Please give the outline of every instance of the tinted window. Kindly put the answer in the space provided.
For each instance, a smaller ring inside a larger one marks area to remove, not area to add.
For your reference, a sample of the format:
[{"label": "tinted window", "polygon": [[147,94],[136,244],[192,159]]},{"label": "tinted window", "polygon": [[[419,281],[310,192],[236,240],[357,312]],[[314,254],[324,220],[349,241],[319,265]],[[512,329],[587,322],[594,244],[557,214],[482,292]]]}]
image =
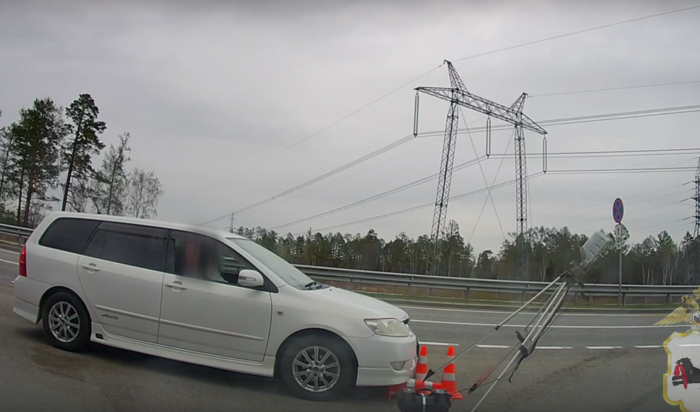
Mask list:
[{"label": "tinted window", "polygon": [[156,271],[165,271],[165,265],[167,230],[142,226],[110,223],[104,223],[100,225],[85,251],[84,255],[128,265]]},{"label": "tinted window", "polygon": [[39,241],[41,246],[62,250],[68,252],[80,254],[86,242],[91,234],[101,221],[95,220],[71,218],[58,218],[47,229]]},{"label": "tinted window", "polygon": [[222,243],[205,236],[190,233],[173,231],[171,235],[167,271],[173,274],[217,282],[236,284],[240,270],[247,269],[255,269],[252,265],[231,249]]}]

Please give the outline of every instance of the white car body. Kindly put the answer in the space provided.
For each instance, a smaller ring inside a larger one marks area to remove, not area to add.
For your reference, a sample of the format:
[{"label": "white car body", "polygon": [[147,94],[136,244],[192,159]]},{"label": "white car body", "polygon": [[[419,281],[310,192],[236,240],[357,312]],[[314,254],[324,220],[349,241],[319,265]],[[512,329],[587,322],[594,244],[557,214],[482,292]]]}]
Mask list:
[{"label": "white car body", "polygon": [[[356,386],[387,386],[405,383],[414,373],[417,359],[417,339],[408,326],[407,312],[382,301],[335,287],[304,289],[292,286],[271,267],[258,259],[261,255],[239,246],[248,239],[230,233],[196,226],[111,216],[54,212],[45,218],[25,244],[26,276],[18,276],[14,284],[14,313],[35,324],[41,319],[41,304],[47,295],[58,289],[68,290],[78,296],[88,310],[91,327],[90,341],[160,357],[238,372],[271,377],[275,375],[275,362],[284,343],[302,331],[319,330],[338,336],[351,348],[357,363]],[[220,283],[180,276],[164,271],[150,270],[39,245],[39,240],[48,227],[58,218],[77,218],[132,225],[198,234],[217,240],[243,257],[271,284],[276,293],[243,287]],[[403,323],[410,333],[403,337],[379,335],[365,323],[366,319],[395,319]]]}]

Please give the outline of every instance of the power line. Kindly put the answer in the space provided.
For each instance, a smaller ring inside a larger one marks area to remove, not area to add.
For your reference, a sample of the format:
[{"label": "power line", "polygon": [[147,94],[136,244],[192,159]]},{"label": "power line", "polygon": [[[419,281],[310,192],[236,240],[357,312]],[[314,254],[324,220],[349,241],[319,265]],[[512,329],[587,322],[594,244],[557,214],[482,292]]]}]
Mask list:
[{"label": "power line", "polygon": [[380,155],[396,148],[412,140],[415,137],[412,135],[408,135],[400,139],[368,154],[356,159],[326,173],[301,184],[270,197],[238,210],[234,213],[241,213],[252,209],[307,187],[333,176]]},{"label": "power line", "polygon": [[[408,135],[372,152],[336,168],[332,170],[298,185],[272,196],[235,211],[233,213],[238,214],[252,209],[307,187],[353,167],[359,164],[389,151],[413,140],[413,135]],[[227,214],[200,224],[201,225],[210,224],[228,217],[231,214]]]},{"label": "power line", "polygon": [[[671,196],[679,195],[688,192],[688,189],[668,193],[641,201],[637,202],[628,202],[632,200],[643,198],[651,194],[667,191],[670,189],[676,189],[684,185],[677,185],[649,192],[634,196],[624,196],[620,197],[625,201],[625,209],[630,210],[629,206],[643,203],[647,203],[658,199],[667,198]],[[595,205],[584,207],[576,210],[570,213],[565,213],[557,212],[557,217],[575,217],[588,216],[600,213],[600,209],[604,207],[606,211],[611,205],[611,201],[607,201],[604,203],[599,203]],[[599,210],[590,211],[595,208]]]},{"label": "power line", "polygon": [[[655,115],[665,115],[700,112],[700,105],[670,107],[624,112],[610,113],[554,119],[547,120],[539,122],[540,125],[547,126],[552,126],[568,124],[585,123],[597,121],[614,120],[642,117],[647,117]],[[412,135],[408,135],[400,139],[355,160],[299,185],[270,197],[238,210],[234,213],[240,213],[270,202],[281,197],[309,186],[386,152],[407,142],[412,140]],[[431,131],[418,134],[421,137],[430,137],[441,136],[445,131]],[[219,221],[229,217],[231,213],[227,213],[199,225],[206,225]],[[513,128],[509,125],[497,125],[490,128],[493,130],[505,130]],[[474,132],[479,131],[485,131],[486,127],[479,127],[470,129]],[[458,135],[466,132],[457,131]],[[539,154],[533,154],[533,156],[539,156]]]},{"label": "power line", "polygon": [[576,169],[548,170],[547,174],[588,174],[611,173],[640,173],[663,172],[671,172],[694,171],[695,167],[651,167],[649,168],[634,168],[590,169]]},{"label": "power line", "polygon": [[[502,226],[495,204],[491,195],[491,191],[482,166],[480,161],[478,161],[479,168],[485,185],[489,189],[487,198],[481,211],[482,213],[486,203],[487,203],[490,198],[492,204],[495,215],[504,240],[505,240],[505,233]],[[474,151],[475,156],[479,156],[472,137],[469,132],[469,128],[464,119],[463,111],[460,106],[460,111],[461,117],[465,125],[466,131],[468,132],[471,144]],[[494,177],[494,180],[491,186],[494,184],[502,165],[504,159],[503,158]],[[510,144],[510,139],[505,150],[507,151]],[[476,225],[474,229],[476,229]],[[477,224],[478,226],[478,219]],[[512,140],[512,134],[511,137]]]},{"label": "power line", "polygon": [[328,129],[356,114],[362,111],[387,97],[434,71],[441,67],[441,65],[435,67],[415,78],[407,82],[367,104],[335,121],[315,132],[290,145],[257,163],[248,169],[253,169],[263,164],[272,158],[306,141]]},{"label": "power line", "polygon": [[[318,232],[356,224],[382,219],[399,215],[434,206],[433,202],[425,204],[397,211],[352,222],[331,226],[314,230]],[[450,201],[458,200],[464,198],[474,196],[486,192],[489,188],[483,188],[478,190],[469,192],[454,196],[449,198]],[[493,186],[491,190],[497,189],[514,184],[517,180],[513,179]],[[535,178],[544,175],[544,172],[539,172],[527,177],[529,178]],[[293,235],[303,234],[307,232],[298,232]]]},{"label": "power line", "polygon": [[[566,37],[611,27],[630,23],[643,20],[700,8],[700,6],[694,6],[686,8],[670,11],[617,22],[576,31],[519,44],[461,58],[454,61],[463,61],[514,49],[528,46]],[[346,115],[311,134],[301,139],[246,169],[250,170],[255,168],[266,162],[270,159],[306,141],[332,127],[362,111],[391,95],[436,70],[442,66],[441,64],[412,79],[378,98],[362,106],[358,109]]]},{"label": "power line", "polygon": [[[386,197],[434,180],[439,174],[433,174],[414,181],[385,191],[367,198],[324,212],[320,213],[280,225],[271,227],[273,230],[309,221],[352,208]],[[595,152],[597,151],[573,152],[560,152],[557,154],[564,154],[579,153],[592,155],[596,155],[600,153],[617,153],[636,152],[653,153],[656,151],[681,150],[687,149],[645,149],[643,150],[629,150],[607,151]],[[458,171],[471,166],[484,159],[484,156],[464,162],[454,167],[454,171]],[[498,169],[499,171],[503,163],[504,155],[500,155],[502,158]],[[512,134],[511,138],[508,142],[508,148],[512,139]],[[491,154],[491,157],[500,156]],[[483,206],[481,212],[479,216],[483,213]],[[487,182],[486,187],[489,187]],[[495,178],[493,184],[495,183]]]},{"label": "power line", "polygon": [[[556,214],[556,219],[572,217],[590,216],[594,213],[599,214],[600,210],[591,212],[591,209],[598,209],[605,208],[605,210],[610,210],[611,204],[610,200],[604,203],[600,203],[584,207],[576,210],[572,213],[562,213],[558,210]],[[628,202],[631,200],[644,198],[651,195],[667,191],[670,189],[677,189],[683,186],[683,184],[674,186],[666,187],[652,191],[642,193],[630,196],[623,196],[626,205],[626,209],[630,211],[630,207],[641,203],[643,202]],[[669,193],[649,199],[646,199],[646,202],[658,199],[680,194],[688,190],[683,190],[685,191]]]},{"label": "power line", "polygon": [[[585,174],[608,173],[634,173],[657,172],[662,172],[666,171],[670,172],[695,170],[695,167],[657,167],[655,168],[612,169],[580,169],[553,171],[548,171],[547,174],[554,173],[565,174]],[[394,216],[422,209],[434,205],[431,203],[422,205],[360,220],[338,225],[331,226],[315,230],[318,232],[324,230],[328,230],[355,224],[362,223]],[[483,193],[489,188],[483,188],[478,190],[455,196],[450,198],[450,200],[455,200]],[[515,180],[511,180],[494,186],[490,189],[499,188],[515,183]],[[528,179],[544,175],[544,172],[539,172],[528,177]]]},{"label": "power line", "polygon": [[[467,243],[470,243],[473,236],[479,223],[487,202],[490,197],[493,204],[494,203],[494,211],[495,209],[495,205],[491,196],[491,189],[489,189],[489,197],[485,200],[483,205],[475,223]],[[491,185],[493,187],[505,159],[503,156],[497,170]],[[506,151],[508,150],[515,134],[515,128],[509,139],[506,147]],[[505,240],[505,235],[499,220],[498,221],[502,234]],[[485,181],[487,187],[489,187],[488,183]]]},{"label": "power line", "polygon": [[426,138],[424,142],[403,152],[397,154],[388,158],[383,161],[374,164],[362,169],[358,170],[354,173],[347,174],[345,177],[332,181],[331,181],[324,185],[321,185],[318,189],[326,187],[330,184],[338,184],[343,181],[351,177],[358,175],[359,173],[366,172],[378,166],[389,162],[392,160],[405,155],[421,148],[427,145],[436,141],[437,137],[433,138]]},{"label": "power line", "polygon": [[[272,227],[272,230],[312,220],[362,205],[403,191],[431,181],[438,177],[439,173],[437,173],[380,193],[375,195],[329,211],[324,212],[304,218],[288,223]],[[456,171],[472,166],[485,157],[484,155],[480,158],[473,159],[455,166],[453,170]]]},{"label": "power line", "polygon": [[[638,156],[681,155],[695,154],[700,151],[700,147],[695,148],[674,148],[652,149],[624,150],[592,151],[551,152],[546,153],[547,158],[553,157],[558,158],[575,158],[579,157],[583,158],[590,157],[634,157]],[[504,153],[502,154],[491,154],[491,157],[514,157],[514,154]],[[542,153],[528,153],[527,157],[541,157],[546,156]]]},{"label": "power line", "polygon": [[[432,142],[428,139],[424,139],[427,141],[408,150],[391,157],[380,162],[363,169],[359,170],[358,172],[366,171],[401,156],[414,151]],[[352,173],[341,179],[331,182],[332,183],[338,184],[338,182],[342,181],[348,178],[356,175],[358,173]],[[362,162],[369,160],[376,156],[366,157]],[[469,124],[475,123],[480,120],[475,120]],[[325,187],[328,185],[324,185],[320,187]],[[357,164],[362,163],[358,161]],[[381,152],[376,155],[382,154]],[[397,146],[391,149],[398,147]],[[391,145],[385,146],[387,147]]]},{"label": "power line", "polygon": [[529,97],[533,98],[568,95],[581,94],[599,92],[613,91],[635,89],[658,87],[689,84],[700,83],[700,80],[692,80],[688,81],[673,82],[641,85],[628,86],[605,88],[571,91],[550,93],[531,95]]},{"label": "power line", "polygon": [[[700,112],[700,105],[691,105],[687,106],[668,107],[624,112],[606,113],[574,117],[553,119],[538,121],[538,124],[545,126],[554,126],[575,124],[596,122],[614,120],[621,120],[635,118],[660,116]],[[491,131],[509,130],[513,127],[509,125],[496,125],[489,127]],[[442,134],[444,131],[431,131],[420,133],[421,137],[430,137]],[[471,132],[483,132],[487,130],[486,126],[471,128]],[[464,134],[465,132],[458,131],[457,134]]]},{"label": "power line", "polygon": [[[666,211],[661,213],[642,215],[644,213],[651,211],[657,210],[661,208],[670,208],[675,205],[682,205],[687,198],[681,199],[667,202],[643,209],[639,210],[633,210],[626,205],[625,209],[626,213],[626,220],[624,224],[641,220],[645,220],[660,215],[658,214],[669,213]],[[596,222],[609,221],[610,217],[606,217],[594,221]],[[633,213],[633,216],[629,217],[627,216]]]},{"label": "power line", "polygon": [[454,60],[455,61],[460,61],[493,54],[500,52],[531,45],[553,40],[576,35],[615,26],[662,16],[700,8],[700,6],[693,6],[687,8],[679,9],[631,19],[609,24],[594,27],[549,37],[542,39],[524,43],[474,55]]},{"label": "power line", "polygon": [[[688,225],[688,223],[681,220],[672,220],[674,221],[667,222],[660,224],[656,224],[644,226],[640,228],[635,228],[635,231],[639,231],[648,230],[652,228],[662,227],[667,231],[669,229],[678,227]],[[670,226],[668,225],[672,223],[676,223]]]},{"label": "power line", "polygon": [[386,152],[402,145],[413,139],[413,135],[408,135],[394,142],[375,151],[336,168],[324,174],[291,188],[238,210],[234,213],[241,213],[272,201],[307,187],[350,168],[365,161],[375,157]]},{"label": "power line", "polygon": [[[565,125],[613,120],[619,120],[635,118],[700,112],[700,105],[689,105],[685,106],[668,107],[624,112],[606,113],[591,115],[545,120],[538,123],[542,125],[549,126]],[[326,178],[334,175],[401,145],[412,139],[412,135],[408,135],[386,146],[324,174],[290,189],[237,211],[239,213],[267,203],[278,198],[302,189]],[[420,132],[421,137],[441,135],[444,131]],[[510,129],[509,125],[498,125],[492,127],[491,130],[505,130]],[[228,213],[206,223],[207,224],[229,217]],[[473,128],[470,131],[486,131],[485,127]],[[467,132],[456,131],[459,135]],[[532,154],[537,157],[541,154]],[[551,155],[555,156],[558,154],[552,153]]]}]

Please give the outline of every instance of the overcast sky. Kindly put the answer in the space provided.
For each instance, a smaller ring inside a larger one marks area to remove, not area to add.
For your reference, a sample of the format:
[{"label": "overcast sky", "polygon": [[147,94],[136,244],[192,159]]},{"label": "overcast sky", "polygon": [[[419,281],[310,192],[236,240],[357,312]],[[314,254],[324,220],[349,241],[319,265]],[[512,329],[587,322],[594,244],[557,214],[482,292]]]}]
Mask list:
[{"label": "overcast sky", "polygon": [[[686,1],[528,1],[496,2],[466,1],[302,2],[128,1],[108,2],[5,0],[0,7],[0,92],[1,126],[15,120],[19,108],[30,106],[34,98],[49,96],[65,107],[82,92],[93,95],[107,124],[104,142],[115,145],[121,132],[132,133],[131,166],[154,170],[166,190],[159,204],[159,219],[199,223],[230,213],[290,188],[411,134],[415,86],[450,86],[446,66],[438,67],[444,59],[452,60],[469,91],[508,106],[523,92],[530,94],[524,112],[535,121],[606,113],[700,104],[700,83],[591,93],[537,96],[573,91],[700,80],[700,8],[552,40],[470,59],[466,57],[575,31],[696,5]],[[530,226],[563,226],[587,235],[598,229],[613,231],[612,202],[619,195],[626,203],[625,223],[635,242],[666,228],[676,239],[692,228],[693,205],[690,200],[694,171],[668,173],[604,174],[547,174],[530,180]],[[421,97],[419,132],[439,131],[438,136],[417,138],[312,186],[237,215],[235,225],[274,227],[355,202],[438,172],[448,103],[425,95]],[[700,112],[688,114],[548,127],[548,170],[697,166],[699,151],[667,156],[556,158],[562,152],[699,147]],[[499,249],[504,234],[515,231],[515,186],[507,185],[491,192],[497,213],[485,193],[453,201],[448,212],[477,250]],[[277,231],[295,233],[339,225],[434,202],[436,179],[401,193]],[[497,156],[454,173],[451,194],[457,195],[486,187],[485,181],[507,182],[515,178],[511,130],[493,131],[492,154],[510,153],[504,162]],[[387,240],[402,232],[414,237],[431,231],[432,206],[412,212],[337,228],[332,231],[366,233],[371,227]],[[484,133],[458,136],[455,165],[484,154],[486,147]],[[528,173],[542,172],[542,137],[527,131]],[[485,117],[464,108],[460,128],[485,126]],[[424,76],[331,127],[320,130],[428,71]],[[227,218],[211,225],[226,228]]]}]

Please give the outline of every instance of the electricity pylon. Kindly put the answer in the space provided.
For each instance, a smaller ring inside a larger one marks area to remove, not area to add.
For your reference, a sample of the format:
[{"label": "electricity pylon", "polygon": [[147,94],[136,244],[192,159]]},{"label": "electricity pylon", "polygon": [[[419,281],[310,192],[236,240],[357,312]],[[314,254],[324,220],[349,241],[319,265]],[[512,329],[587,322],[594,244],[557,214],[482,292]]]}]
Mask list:
[{"label": "electricity pylon", "polygon": [[699,156],[695,179],[693,182],[695,183],[695,190],[694,195],[692,198],[695,202],[694,224],[694,228],[693,237],[696,238],[700,235],[700,158]]},{"label": "electricity pylon", "polygon": [[427,267],[427,273],[434,275],[438,273],[440,258],[439,244],[445,233],[447,210],[454,159],[458,121],[458,105],[489,116],[488,124],[491,117],[513,124],[515,128],[516,195],[517,246],[518,250],[517,261],[517,273],[520,280],[527,276],[527,251],[525,241],[527,230],[527,181],[524,130],[529,130],[546,137],[546,131],[522,112],[527,94],[523,93],[509,108],[469,92],[451,62],[445,60],[450,78],[451,87],[417,87],[416,106],[414,124],[414,135],[417,134],[418,91],[450,102],[446,124],[441,164],[431,234],[431,238],[434,243],[434,250]]}]

